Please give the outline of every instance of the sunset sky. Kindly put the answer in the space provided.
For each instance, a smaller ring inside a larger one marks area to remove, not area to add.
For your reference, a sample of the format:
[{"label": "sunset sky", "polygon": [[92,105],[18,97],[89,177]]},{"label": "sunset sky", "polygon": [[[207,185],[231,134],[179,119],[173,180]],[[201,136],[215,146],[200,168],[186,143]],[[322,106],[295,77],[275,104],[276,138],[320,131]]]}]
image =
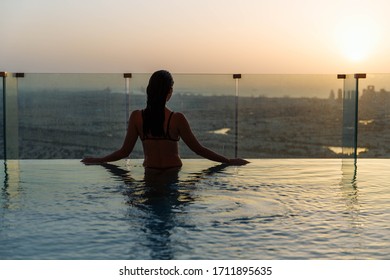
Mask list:
[{"label": "sunset sky", "polygon": [[310,0],[144,0],[0,0],[0,71],[19,72],[84,72],[99,73],[122,72],[150,72],[162,68],[178,73],[232,73],[323,74],[364,72],[371,73],[390,73],[390,37],[386,34],[390,27],[390,0],[355,1],[337,0],[320,1]]}]

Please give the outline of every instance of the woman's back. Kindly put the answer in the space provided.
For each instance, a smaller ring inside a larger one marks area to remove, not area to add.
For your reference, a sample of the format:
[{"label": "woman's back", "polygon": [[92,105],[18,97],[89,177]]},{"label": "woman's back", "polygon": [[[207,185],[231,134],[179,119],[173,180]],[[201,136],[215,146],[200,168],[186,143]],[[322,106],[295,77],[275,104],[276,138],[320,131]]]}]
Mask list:
[{"label": "woman's back", "polygon": [[151,168],[165,168],[178,167],[182,165],[179,155],[178,146],[178,142],[180,138],[175,113],[166,108],[165,107],[164,135],[156,137],[151,135],[150,133],[145,135],[143,131],[144,111],[136,111],[136,125],[139,136],[142,141],[144,154],[144,166]]}]

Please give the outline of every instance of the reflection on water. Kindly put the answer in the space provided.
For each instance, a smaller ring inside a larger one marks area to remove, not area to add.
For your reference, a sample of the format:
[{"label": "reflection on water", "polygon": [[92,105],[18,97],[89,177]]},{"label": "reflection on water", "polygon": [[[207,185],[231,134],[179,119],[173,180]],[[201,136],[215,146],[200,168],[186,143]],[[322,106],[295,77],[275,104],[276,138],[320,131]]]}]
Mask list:
[{"label": "reflection on water", "polygon": [[215,131],[210,131],[210,133],[223,135],[227,135],[228,133],[231,129],[229,128],[220,128],[222,129],[214,130]]},{"label": "reflection on water", "polygon": [[[354,153],[354,148],[342,147],[330,146],[326,147],[331,151],[338,155],[345,154],[350,155]],[[358,147],[357,150],[357,155],[368,152],[368,148],[360,147]]]},{"label": "reflection on water", "polygon": [[115,165],[85,166],[76,161],[66,160],[7,162],[1,178],[4,183],[0,195],[0,259],[222,259],[388,259],[390,255],[390,189],[388,185],[390,177],[390,160],[318,159],[253,159],[249,165],[237,167],[217,165],[205,160],[184,160],[182,169],[162,170],[144,170],[141,161],[119,162]]},{"label": "reflection on water", "polygon": [[20,193],[19,185],[20,179],[20,170],[19,161],[4,161],[4,173],[3,185],[1,189],[1,197],[2,207],[7,208],[16,207],[18,206],[14,203],[18,200],[16,200]]},{"label": "reflection on water", "polygon": [[357,159],[347,158],[343,159],[342,160],[342,180],[341,182],[343,187],[348,188],[357,189],[357,185],[356,181],[357,177]]},{"label": "reflection on water", "polygon": [[[346,213],[349,215],[352,228],[359,229],[362,223],[361,220],[359,199],[359,192],[357,182],[357,159],[342,159],[342,172],[341,189],[342,195],[345,200],[346,209]],[[360,232],[354,232],[358,234]]]},{"label": "reflection on water", "polygon": [[[131,177],[131,171],[112,164],[101,165],[112,174],[116,178],[122,181],[125,185],[122,186],[122,192],[126,199],[126,204],[130,206],[129,213],[133,212],[133,207],[137,208],[146,214],[143,218],[144,224],[143,231],[145,234],[145,244],[150,250],[150,255],[152,259],[173,259],[175,254],[172,244],[171,236],[176,227],[187,227],[191,225],[186,225],[186,219],[177,219],[181,214],[185,213],[185,207],[190,203],[195,202],[193,185],[205,175],[210,175],[221,171],[227,166],[222,164],[208,168],[196,173],[192,173],[187,180],[179,180],[179,173],[182,168],[158,169],[145,168],[143,180],[136,180]],[[133,217],[129,214],[129,223]],[[139,241],[142,245],[142,240]]]},{"label": "reflection on water", "polygon": [[370,119],[368,120],[359,120],[359,123],[365,125],[366,126],[370,124],[374,123],[375,120],[374,119]]}]

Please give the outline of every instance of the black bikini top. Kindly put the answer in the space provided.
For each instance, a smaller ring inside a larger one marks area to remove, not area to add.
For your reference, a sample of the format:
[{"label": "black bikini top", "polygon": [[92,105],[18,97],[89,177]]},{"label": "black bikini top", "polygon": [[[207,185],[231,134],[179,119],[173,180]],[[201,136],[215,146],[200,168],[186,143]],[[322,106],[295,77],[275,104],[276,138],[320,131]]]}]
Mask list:
[{"label": "black bikini top", "polygon": [[[175,139],[170,136],[169,133],[170,124],[171,118],[174,113],[175,112],[171,112],[169,116],[166,130],[165,134],[161,137],[154,137],[146,135],[142,135],[144,136],[141,138],[142,141],[147,140],[167,140],[174,141],[178,141],[181,139]],[[144,110],[142,110],[142,117],[144,121]]]}]

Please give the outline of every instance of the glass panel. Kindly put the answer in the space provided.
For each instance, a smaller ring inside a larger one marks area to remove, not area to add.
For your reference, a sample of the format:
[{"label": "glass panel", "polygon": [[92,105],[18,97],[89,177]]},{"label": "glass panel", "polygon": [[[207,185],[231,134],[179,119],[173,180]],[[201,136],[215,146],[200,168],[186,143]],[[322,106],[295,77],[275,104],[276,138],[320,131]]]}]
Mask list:
[{"label": "glass panel", "polygon": [[[200,142],[205,146],[228,157],[233,157],[234,153],[234,106],[235,82],[232,75],[182,74],[173,74],[174,84],[174,93],[167,105],[171,110],[184,113],[189,122],[194,133]],[[130,105],[130,111],[137,109],[143,109],[146,105],[146,88],[151,74],[135,74],[131,80]],[[198,158],[181,140],[180,145],[180,154],[182,158]],[[142,148],[140,141],[138,141],[137,147],[133,154],[143,157]]]},{"label": "glass panel", "polygon": [[4,144],[5,148],[4,153],[5,153],[4,157],[7,159],[19,159],[18,142],[19,137],[18,132],[18,79],[12,73],[8,73],[6,78],[5,89],[5,99],[4,108],[5,112],[4,121],[5,130]]},{"label": "glass panel", "polygon": [[4,72],[0,72],[0,91],[1,95],[0,106],[0,115],[1,113],[0,120],[0,159],[4,159],[4,107],[3,105],[5,93],[3,84],[5,83],[5,77],[2,77],[6,74]]},{"label": "glass panel", "polygon": [[[128,80],[129,84],[129,105],[128,103],[129,112],[142,109],[146,107],[146,86],[147,88],[149,78],[151,74],[133,74],[131,79]],[[136,158],[141,159],[145,156],[143,155],[142,142],[138,140],[130,156],[132,158]]]},{"label": "glass panel", "polygon": [[358,148],[359,157],[382,158],[390,158],[390,74],[368,74],[366,79],[359,79],[359,90],[360,94],[359,107],[359,150]]},{"label": "glass panel", "polygon": [[342,83],[333,75],[243,75],[240,81],[239,116],[239,156],[244,158],[307,157],[325,158],[338,156],[341,151],[341,135],[342,102],[341,91]]},{"label": "glass panel", "polygon": [[19,148],[20,158],[40,159],[45,158],[80,158],[93,155],[103,155],[116,149],[121,146],[126,130],[126,117],[127,113],[125,87],[125,80],[122,74],[26,74],[24,78],[19,78]]},{"label": "glass panel", "polygon": [[343,157],[356,157],[357,133],[356,121],[357,111],[357,100],[356,81],[354,75],[347,75],[344,81],[343,104],[343,118],[342,137]]}]

